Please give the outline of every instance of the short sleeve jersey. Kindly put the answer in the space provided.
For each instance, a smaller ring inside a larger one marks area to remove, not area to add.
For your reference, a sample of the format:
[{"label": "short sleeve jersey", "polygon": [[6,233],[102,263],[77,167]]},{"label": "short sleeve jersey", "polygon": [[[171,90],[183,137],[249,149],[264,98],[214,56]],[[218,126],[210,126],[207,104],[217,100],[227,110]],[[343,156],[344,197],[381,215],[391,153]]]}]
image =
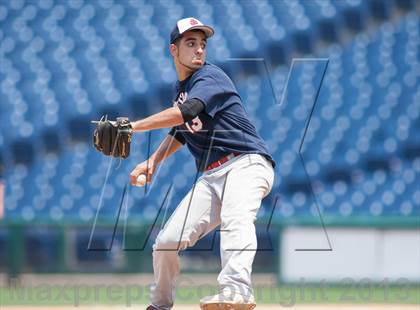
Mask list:
[{"label": "short sleeve jersey", "polygon": [[210,63],[206,63],[186,79],[175,83],[173,101],[174,105],[182,104],[188,99],[198,99],[204,103],[205,109],[195,119],[175,127],[177,133],[183,136],[186,144],[196,161],[197,170],[202,171],[210,164],[231,153],[261,154],[271,161],[275,165],[274,161],[269,153],[266,145],[249,119],[239,95],[231,79],[218,67]]}]

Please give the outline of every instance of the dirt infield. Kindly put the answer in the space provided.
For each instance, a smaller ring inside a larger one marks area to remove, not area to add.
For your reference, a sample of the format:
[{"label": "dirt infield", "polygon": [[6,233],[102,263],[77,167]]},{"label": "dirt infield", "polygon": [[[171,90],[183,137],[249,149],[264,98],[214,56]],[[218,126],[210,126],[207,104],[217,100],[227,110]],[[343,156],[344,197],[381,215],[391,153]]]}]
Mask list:
[{"label": "dirt infield", "polygon": [[[345,310],[419,310],[419,305],[298,305],[290,307],[283,307],[279,305],[263,305],[257,306],[256,310],[277,310],[282,309],[305,310],[338,310],[336,309]],[[63,306],[40,306],[36,307],[26,306],[25,307],[19,306],[13,306],[1,307],[2,310],[28,310],[32,309],[39,310],[41,309],[46,310],[68,310],[72,309],[83,310],[92,310],[96,309],[107,310],[130,310],[137,309],[142,310],[146,308],[146,305],[134,305],[131,307],[127,307],[115,306],[113,307],[96,305],[96,306],[81,307]],[[173,310],[200,310],[199,306],[185,305],[178,305],[173,308]]]}]

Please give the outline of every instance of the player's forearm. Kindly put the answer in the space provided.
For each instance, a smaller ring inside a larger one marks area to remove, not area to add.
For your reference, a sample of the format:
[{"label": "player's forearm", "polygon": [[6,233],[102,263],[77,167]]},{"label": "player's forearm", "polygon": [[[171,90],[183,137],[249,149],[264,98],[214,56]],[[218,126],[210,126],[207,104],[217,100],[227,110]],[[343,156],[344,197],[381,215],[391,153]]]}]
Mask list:
[{"label": "player's forearm", "polygon": [[172,136],[171,135],[167,135],[158,148],[153,154],[150,158],[152,160],[157,164],[169,157],[181,147],[184,145],[181,143]]},{"label": "player's forearm", "polygon": [[144,119],[133,122],[131,122],[132,128],[134,132],[151,130],[156,129],[168,128],[179,125],[183,124],[184,122],[182,114],[178,107],[172,107],[165,110],[150,116]]}]

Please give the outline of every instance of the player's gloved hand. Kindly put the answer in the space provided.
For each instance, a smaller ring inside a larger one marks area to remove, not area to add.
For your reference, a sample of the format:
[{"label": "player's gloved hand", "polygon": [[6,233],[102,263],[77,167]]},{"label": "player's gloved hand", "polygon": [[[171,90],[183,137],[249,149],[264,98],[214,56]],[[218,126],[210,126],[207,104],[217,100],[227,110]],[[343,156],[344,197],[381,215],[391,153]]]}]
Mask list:
[{"label": "player's gloved hand", "polygon": [[103,153],[104,155],[125,158],[129,156],[130,152],[130,148],[132,136],[132,128],[128,118],[124,117],[119,117],[115,121],[111,121],[103,118],[99,121],[95,121],[96,127],[93,136],[93,142],[94,146],[98,151]]},{"label": "player's gloved hand", "polygon": [[139,164],[134,168],[130,174],[130,180],[131,184],[135,186],[137,183],[137,178],[142,174],[146,175],[146,179],[147,183],[151,183],[152,181],[153,175],[155,171],[156,166],[155,162],[151,159],[149,159]]}]

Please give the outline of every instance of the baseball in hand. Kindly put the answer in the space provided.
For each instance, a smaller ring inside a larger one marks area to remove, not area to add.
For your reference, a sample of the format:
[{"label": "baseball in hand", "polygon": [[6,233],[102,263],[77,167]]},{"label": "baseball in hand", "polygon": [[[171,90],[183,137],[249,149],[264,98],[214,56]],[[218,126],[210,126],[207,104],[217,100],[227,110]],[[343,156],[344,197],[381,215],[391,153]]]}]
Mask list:
[{"label": "baseball in hand", "polygon": [[137,181],[136,186],[143,186],[147,183],[146,182],[147,179],[145,174],[142,174],[137,177]]}]

